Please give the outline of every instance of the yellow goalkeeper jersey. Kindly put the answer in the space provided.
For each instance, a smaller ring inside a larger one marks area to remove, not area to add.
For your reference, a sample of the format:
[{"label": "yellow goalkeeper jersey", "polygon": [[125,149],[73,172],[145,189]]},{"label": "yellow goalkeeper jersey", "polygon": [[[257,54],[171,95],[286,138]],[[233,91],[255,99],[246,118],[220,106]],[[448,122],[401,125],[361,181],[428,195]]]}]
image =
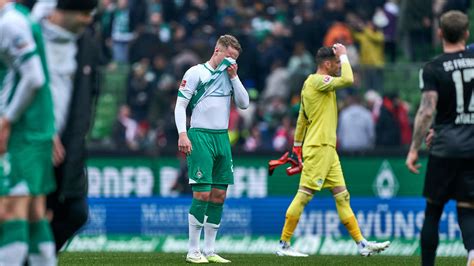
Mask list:
[{"label": "yellow goalkeeper jersey", "polygon": [[304,83],[301,94],[301,102],[294,139],[295,143],[303,143],[304,146],[315,146],[328,145],[336,147],[336,131],[338,120],[338,113],[335,90],[352,85],[353,81],[353,74],[350,64],[345,57],[341,62],[341,77],[333,77],[328,75],[314,74],[309,75]]}]

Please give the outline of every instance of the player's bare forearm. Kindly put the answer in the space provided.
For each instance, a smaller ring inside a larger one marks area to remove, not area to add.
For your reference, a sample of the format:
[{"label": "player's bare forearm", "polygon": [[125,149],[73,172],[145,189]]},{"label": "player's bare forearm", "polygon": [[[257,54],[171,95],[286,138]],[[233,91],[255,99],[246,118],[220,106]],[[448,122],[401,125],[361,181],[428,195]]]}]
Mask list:
[{"label": "player's bare forearm", "polygon": [[410,148],[410,150],[418,151],[419,150],[428,131],[432,123],[433,117],[435,112],[438,96],[437,92],[433,91],[428,91],[423,93],[421,101],[420,106],[416,115],[412,142]]}]

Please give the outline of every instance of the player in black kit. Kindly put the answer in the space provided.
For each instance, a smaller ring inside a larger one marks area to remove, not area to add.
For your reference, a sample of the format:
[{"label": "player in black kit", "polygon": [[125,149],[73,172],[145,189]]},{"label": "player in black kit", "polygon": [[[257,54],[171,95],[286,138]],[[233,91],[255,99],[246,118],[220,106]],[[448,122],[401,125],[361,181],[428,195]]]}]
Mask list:
[{"label": "player in black kit", "polygon": [[466,50],[466,41],[469,36],[468,28],[469,24],[468,17],[459,11],[449,11],[441,16],[439,25],[438,34],[442,39],[444,53],[427,63],[420,71],[420,86],[422,93],[421,103],[416,116],[412,143],[406,161],[407,168],[414,173],[419,173],[418,152],[435,115],[433,127],[435,132],[431,145],[423,193],[426,200],[425,218],[421,232],[421,243],[422,265],[434,265],[436,250],[439,240],[439,223],[445,203],[451,199],[457,200],[457,207],[458,221],[465,247],[468,251],[468,266],[474,266],[474,92],[474,52]]}]

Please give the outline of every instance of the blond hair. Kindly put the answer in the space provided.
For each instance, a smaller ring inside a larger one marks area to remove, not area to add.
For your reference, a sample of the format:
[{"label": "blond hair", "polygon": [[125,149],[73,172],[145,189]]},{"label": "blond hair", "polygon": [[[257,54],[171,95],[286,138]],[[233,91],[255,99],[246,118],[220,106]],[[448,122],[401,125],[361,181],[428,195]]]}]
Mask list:
[{"label": "blond hair", "polygon": [[237,39],[237,38],[231,35],[226,34],[219,37],[219,38],[216,45],[219,46],[225,47],[226,48],[231,47],[235,49],[240,53],[241,53],[242,49],[240,44]]}]

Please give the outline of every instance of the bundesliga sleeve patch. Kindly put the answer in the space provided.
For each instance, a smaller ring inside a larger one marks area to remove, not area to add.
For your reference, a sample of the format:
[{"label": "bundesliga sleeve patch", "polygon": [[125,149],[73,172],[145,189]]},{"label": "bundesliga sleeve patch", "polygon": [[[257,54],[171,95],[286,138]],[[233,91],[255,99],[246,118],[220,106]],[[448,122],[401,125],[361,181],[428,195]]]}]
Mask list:
[{"label": "bundesliga sleeve patch", "polygon": [[323,82],[323,83],[327,84],[331,82],[332,78],[331,76],[326,75],[325,77],[324,75]]},{"label": "bundesliga sleeve patch", "polygon": [[186,80],[182,80],[181,85],[180,83],[179,89],[181,89],[185,87],[186,85]]}]

